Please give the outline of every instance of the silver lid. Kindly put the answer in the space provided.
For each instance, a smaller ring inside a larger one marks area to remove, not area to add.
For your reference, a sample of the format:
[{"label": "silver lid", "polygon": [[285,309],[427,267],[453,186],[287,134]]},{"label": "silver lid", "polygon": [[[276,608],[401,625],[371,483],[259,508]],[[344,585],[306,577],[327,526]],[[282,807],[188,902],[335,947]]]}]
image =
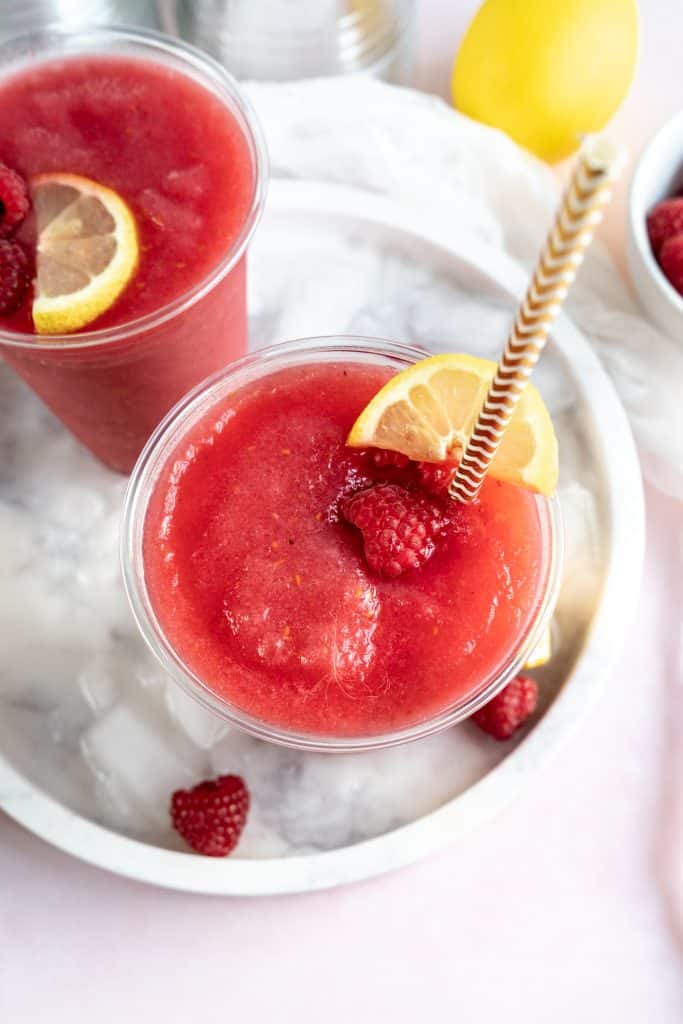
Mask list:
[{"label": "silver lid", "polygon": [[150,26],[156,26],[155,0],[0,0],[0,39],[38,30],[50,26],[69,31],[76,31],[90,26],[116,22]]},{"label": "silver lid", "polygon": [[224,63],[239,77],[280,80],[344,73],[370,69],[398,47],[405,33],[412,25],[415,0],[157,0],[162,26],[207,50]]}]

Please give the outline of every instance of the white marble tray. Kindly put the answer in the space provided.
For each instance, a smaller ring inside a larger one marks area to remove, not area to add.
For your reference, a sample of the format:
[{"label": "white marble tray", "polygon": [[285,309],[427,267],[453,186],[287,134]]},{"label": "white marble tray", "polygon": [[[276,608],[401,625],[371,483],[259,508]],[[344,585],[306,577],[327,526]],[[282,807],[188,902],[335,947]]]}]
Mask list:
[{"label": "white marble tray", "polygon": [[[512,745],[497,744],[466,724],[419,743],[375,754],[344,756],[300,754],[260,743],[234,731],[220,736],[214,721],[171,689],[136,634],[120,583],[116,553],[119,506],[125,482],[100,467],[68,437],[6,368],[0,374],[0,807],[39,836],[82,859],[139,880],[191,891],[224,894],[256,894],[310,890],[372,876],[423,857],[484,821],[525,786],[587,710],[620,645],[637,595],[643,554],[643,504],[637,459],[623,409],[584,337],[562,317],[537,375],[558,427],[562,459],[561,494],[567,518],[568,564],[555,622],[556,655],[538,677],[542,685],[541,711],[532,729]],[[343,332],[375,335],[496,356],[525,277],[497,251],[459,240],[457,226],[437,222],[428,227],[412,213],[378,197],[332,186],[275,181],[252,257],[252,336],[262,344],[290,337]],[[243,772],[253,793],[253,813],[237,851],[227,860],[204,859],[182,851],[168,824],[165,806],[170,790],[212,772]]]}]

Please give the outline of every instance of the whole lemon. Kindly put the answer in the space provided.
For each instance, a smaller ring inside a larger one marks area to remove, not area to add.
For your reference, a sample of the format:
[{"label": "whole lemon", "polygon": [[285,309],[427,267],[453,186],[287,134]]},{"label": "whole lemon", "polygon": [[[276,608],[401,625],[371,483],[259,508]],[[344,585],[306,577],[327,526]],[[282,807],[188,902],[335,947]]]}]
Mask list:
[{"label": "whole lemon", "polygon": [[472,21],[462,43],[453,68],[452,89],[455,106],[469,116],[507,132],[513,139],[546,160],[555,161],[576,150],[583,134],[602,129],[627,93],[636,65],[638,45],[638,16],[636,0],[486,0]]}]

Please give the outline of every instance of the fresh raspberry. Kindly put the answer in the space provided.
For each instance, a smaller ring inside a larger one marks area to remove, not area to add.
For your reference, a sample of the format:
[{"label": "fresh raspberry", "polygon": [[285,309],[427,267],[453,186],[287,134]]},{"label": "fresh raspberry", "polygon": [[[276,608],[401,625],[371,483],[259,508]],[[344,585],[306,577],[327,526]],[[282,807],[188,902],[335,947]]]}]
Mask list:
[{"label": "fresh raspberry", "polygon": [[507,740],[526,721],[536,708],[538,692],[537,683],[529,677],[520,675],[512,680],[505,688],[483,707],[472,715],[472,719],[479,728],[498,740]]},{"label": "fresh raspberry", "polygon": [[410,460],[409,457],[401,453],[386,449],[381,449],[371,448],[366,451],[367,456],[375,466],[382,468],[387,467],[393,467],[398,469],[402,469],[409,465]]},{"label": "fresh raspberry", "polygon": [[224,775],[216,779],[202,782],[190,790],[178,790],[172,794],[170,810],[173,826],[193,849],[207,856],[219,857],[228,855],[236,846],[246,822],[250,801],[249,792],[242,778],[234,775]]},{"label": "fresh raspberry", "polygon": [[440,463],[418,462],[417,469],[421,487],[430,493],[438,497],[447,498],[450,486],[457,470],[458,462],[451,460]]},{"label": "fresh raspberry", "polygon": [[0,161],[0,233],[5,236],[9,235],[26,216],[31,205],[25,180],[16,172]]},{"label": "fresh raspberry", "polygon": [[14,312],[20,305],[28,287],[30,278],[28,260],[26,253],[19,243],[0,238],[0,314],[8,314]]},{"label": "fresh raspberry", "polygon": [[662,271],[670,283],[680,295],[683,295],[683,232],[666,240],[662,246],[659,256],[659,260]]},{"label": "fresh raspberry", "polygon": [[363,533],[365,558],[371,569],[385,576],[397,577],[407,570],[420,568],[432,555],[435,549],[435,537],[448,521],[445,512],[428,498],[413,493],[400,486],[392,484],[378,484],[366,488],[343,500],[341,510],[345,519]]},{"label": "fresh raspberry", "polygon": [[655,256],[659,258],[663,244],[670,238],[683,232],[683,197],[675,197],[660,202],[650,211],[647,217],[647,227],[650,243]]}]

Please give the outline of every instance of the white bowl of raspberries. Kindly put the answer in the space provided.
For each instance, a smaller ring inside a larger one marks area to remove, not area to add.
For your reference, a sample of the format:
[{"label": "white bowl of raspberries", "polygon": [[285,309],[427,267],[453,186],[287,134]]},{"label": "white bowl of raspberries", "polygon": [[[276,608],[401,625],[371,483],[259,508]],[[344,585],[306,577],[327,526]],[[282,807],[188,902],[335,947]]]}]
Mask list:
[{"label": "white bowl of raspberries", "polygon": [[629,202],[628,260],[634,286],[643,306],[658,325],[683,341],[683,110],[663,125],[643,151],[632,179]]}]

